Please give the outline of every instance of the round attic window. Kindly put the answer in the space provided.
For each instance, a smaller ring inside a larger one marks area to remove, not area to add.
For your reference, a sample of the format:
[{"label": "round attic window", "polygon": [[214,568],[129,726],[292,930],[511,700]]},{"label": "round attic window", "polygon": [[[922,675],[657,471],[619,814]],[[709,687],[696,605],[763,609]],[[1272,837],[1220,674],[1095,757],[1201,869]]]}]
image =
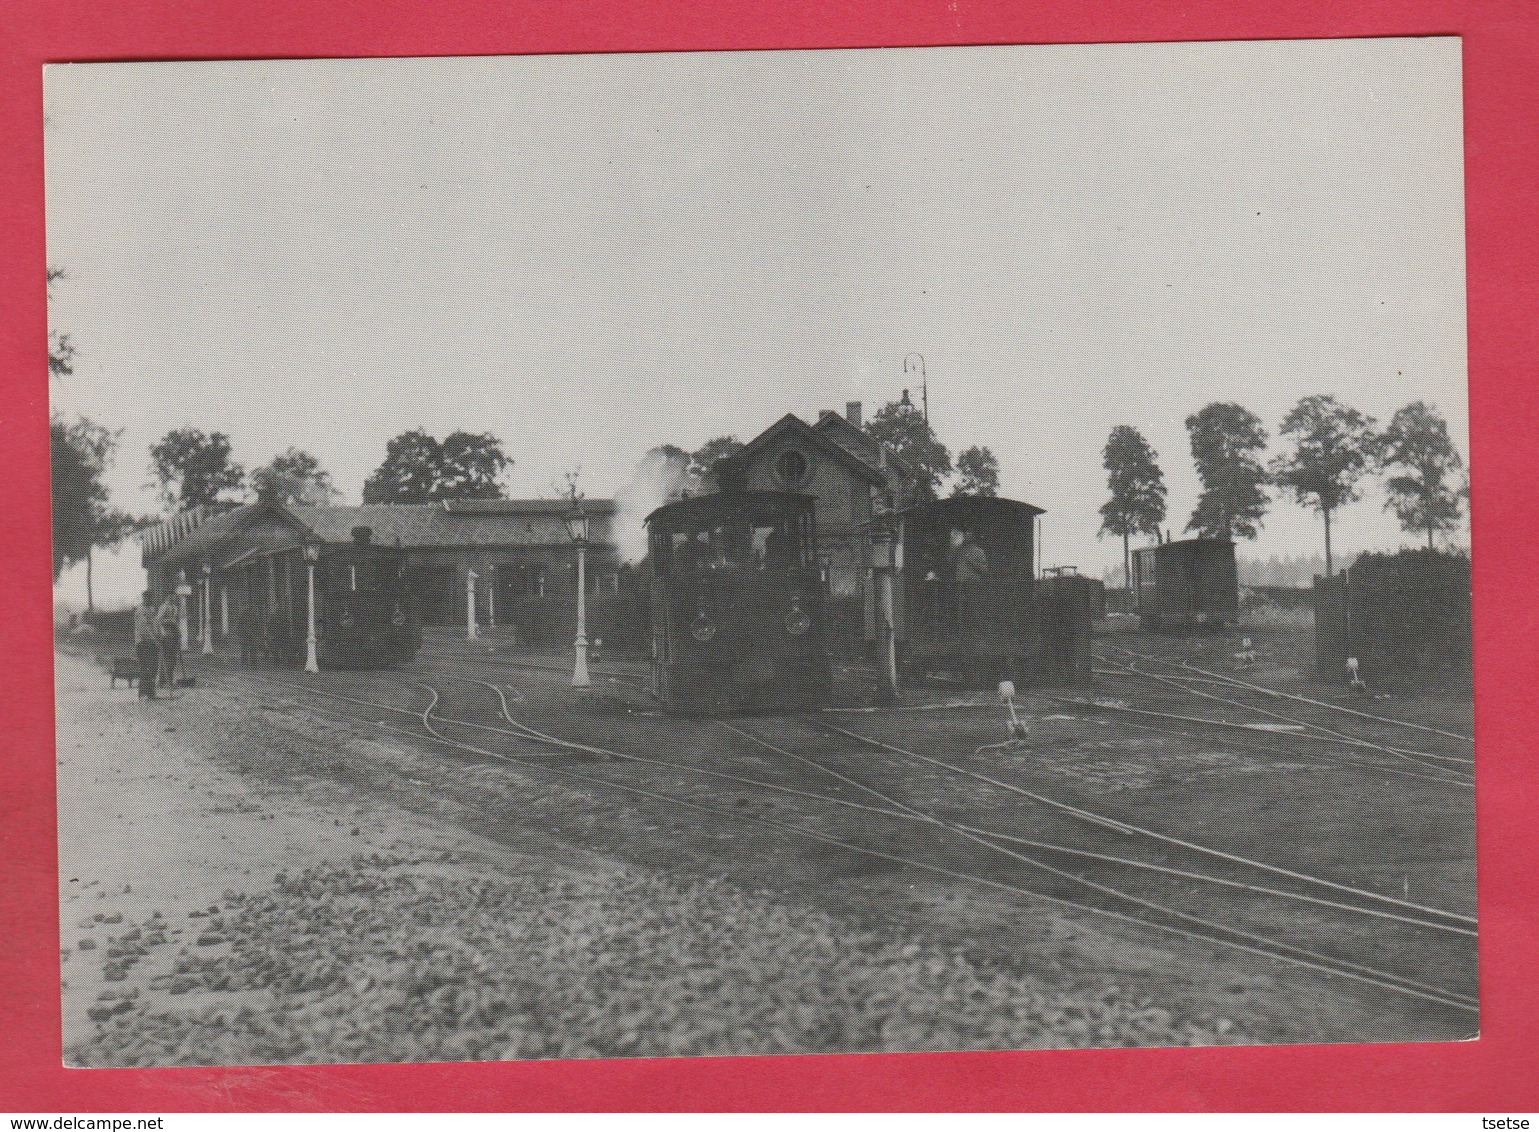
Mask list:
[{"label": "round attic window", "polygon": [[800,486],[807,478],[810,471],[810,462],[805,454],[795,449],[789,449],[778,456],[775,461],[774,468],[776,478],[784,487],[793,488]]}]

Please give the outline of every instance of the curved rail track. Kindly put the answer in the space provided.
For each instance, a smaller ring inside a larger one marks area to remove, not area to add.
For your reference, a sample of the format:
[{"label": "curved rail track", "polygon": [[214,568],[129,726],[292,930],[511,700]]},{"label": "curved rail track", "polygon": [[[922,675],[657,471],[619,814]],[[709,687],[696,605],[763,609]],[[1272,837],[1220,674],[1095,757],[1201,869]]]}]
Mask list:
[{"label": "curved rail track", "polygon": [[[426,739],[462,752],[522,766],[738,824],[745,822],[861,855],[1184,938],[1278,961],[1466,1012],[1477,1010],[1471,994],[1196,914],[1051,863],[1055,859],[1087,868],[1193,883],[1266,900],[1297,903],[1442,937],[1473,936],[1473,918],[1228,854],[1101,815],[936,758],[838,727],[817,716],[802,721],[812,728],[1017,793],[1094,828],[1137,841],[1178,849],[1240,871],[1263,872],[1274,878],[1268,884],[1085,848],[1028,838],[951,819],[835,769],[827,762],[733,724],[717,724],[736,738],[861,792],[866,802],[798,784],[628,752],[556,735],[514,717],[506,688],[472,676],[449,675],[444,678],[479,686],[496,696],[498,723],[437,715],[442,695],[431,683],[417,685],[429,696],[426,708],[406,708],[264,675],[257,680],[339,703],[415,718],[421,730],[373,722],[372,727]],[[951,842],[931,859],[885,849],[802,824],[808,803],[878,818],[926,828]],[[787,819],[724,809],[679,792],[703,780],[731,782],[803,806]],[[663,789],[550,760],[561,753],[686,777]],[[998,865],[1028,868],[1051,879],[1048,892],[980,871],[979,851]],[[517,754],[468,742],[447,733],[458,727],[514,743]],[[359,728],[366,723],[341,709],[329,715]],[[972,857],[953,868],[959,841]],[[564,670],[534,664],[525,666],[564,675]],[[1277,878],[1285,878],[1295,889],[1277,887]]]}]

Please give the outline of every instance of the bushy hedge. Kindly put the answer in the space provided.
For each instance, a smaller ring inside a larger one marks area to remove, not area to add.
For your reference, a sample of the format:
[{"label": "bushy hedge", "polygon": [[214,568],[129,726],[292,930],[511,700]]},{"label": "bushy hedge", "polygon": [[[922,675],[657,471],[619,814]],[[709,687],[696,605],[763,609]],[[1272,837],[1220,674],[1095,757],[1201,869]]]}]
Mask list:
[{"label": "bushy hedge", "polygon": [[1471,562],[1464,554],[1419,549],[1390,554],[1363,554],[1349,574],[1351,622],[1350,644],[1370,680],[1433,676],[1468,682],[1472,671]]}]

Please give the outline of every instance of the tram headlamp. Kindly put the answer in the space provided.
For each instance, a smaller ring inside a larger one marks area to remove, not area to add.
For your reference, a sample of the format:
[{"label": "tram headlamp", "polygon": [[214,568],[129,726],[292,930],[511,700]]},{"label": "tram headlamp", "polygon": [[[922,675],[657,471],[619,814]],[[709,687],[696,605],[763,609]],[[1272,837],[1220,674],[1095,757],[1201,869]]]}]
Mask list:
[{"label": "tram headlamp", "polygon": [[784,618],[784,625],[787,632],[793,636],[802,636],[810,630],[812,622],[810,617],[801,607],[799,598],[793,598],[791,608]]},{"label": "tram headlamp", "polygon": [[706,612],[702,610],[690,624],[689,631],[692,638],[701,644],[710,642],[717,633],[717,627],[710,619]]}]

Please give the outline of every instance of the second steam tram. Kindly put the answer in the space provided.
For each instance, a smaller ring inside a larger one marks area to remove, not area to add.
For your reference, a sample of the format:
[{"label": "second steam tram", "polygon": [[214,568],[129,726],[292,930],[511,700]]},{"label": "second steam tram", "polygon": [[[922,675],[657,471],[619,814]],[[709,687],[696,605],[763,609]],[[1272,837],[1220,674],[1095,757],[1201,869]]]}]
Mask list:
[{"label": "second steam tram", "polygon": [[406,582],[404,553],[399,550],[372,544],[365,528],[359,528],[350,544],[309,544],[315,560],[307,560],[305,546],[295,545],[249,552],[225,568],[236,580],[238,630],[243,660],[298,666],[305,661],[309,617],[308,569],[313,566],[317,658],[322,669],[386,668],[412,659],[422,644],[422,632]]}]

